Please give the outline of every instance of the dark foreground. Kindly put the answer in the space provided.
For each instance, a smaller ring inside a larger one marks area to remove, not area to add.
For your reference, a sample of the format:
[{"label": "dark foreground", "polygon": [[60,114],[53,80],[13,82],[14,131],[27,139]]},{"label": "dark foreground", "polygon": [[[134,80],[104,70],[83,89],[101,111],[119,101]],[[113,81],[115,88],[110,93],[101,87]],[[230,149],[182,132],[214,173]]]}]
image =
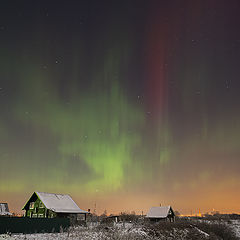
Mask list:
[{"label": "dark foreground", "polygon": [[240,239],[239,233],[240,225],[240,220],[235,221],[233,220],[227,222],[221,221],[190,220],[179,220],[174,223],[166,223],[164,222],[155,224],[143,223],[133,223],[103,224],[88,223],[88,227],[71,227],[65,232],[56,233],[28,234],[10,234],[0,235],[0,239],[16,240],[17,239],[27,239],[31,240],[35,239],[48,240],[58,239],[63,240],[67,239],[92,240],[92,239],[99,240],[138,240],[156,240],[187,239],[209,239],[216,240],[220,239],[227,240],[231,240]]}]

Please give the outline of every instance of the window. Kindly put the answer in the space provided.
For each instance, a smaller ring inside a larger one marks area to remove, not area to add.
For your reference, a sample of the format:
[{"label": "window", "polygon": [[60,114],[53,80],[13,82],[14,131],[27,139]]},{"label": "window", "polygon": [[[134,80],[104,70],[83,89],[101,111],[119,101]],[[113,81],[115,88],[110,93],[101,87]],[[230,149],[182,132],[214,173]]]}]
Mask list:
[{"label": "window", "polygon": [[34,209],[34,202],[31,202],[29,208],[30,209]]},{"label": "window", "polygon": [[40,200],[39,204],[39,208],[44,208],[44,206],[42,202]]}]

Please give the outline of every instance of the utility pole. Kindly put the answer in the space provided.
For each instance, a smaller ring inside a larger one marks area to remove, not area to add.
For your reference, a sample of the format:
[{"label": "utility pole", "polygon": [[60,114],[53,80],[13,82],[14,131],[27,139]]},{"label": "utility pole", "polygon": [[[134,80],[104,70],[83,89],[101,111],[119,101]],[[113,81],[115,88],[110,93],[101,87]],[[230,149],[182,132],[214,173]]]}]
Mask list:
[{"label": "utility pole", "polygon": [[95,201],[94,206],[94,213],[96,216],[96,211],[97,205]]}]

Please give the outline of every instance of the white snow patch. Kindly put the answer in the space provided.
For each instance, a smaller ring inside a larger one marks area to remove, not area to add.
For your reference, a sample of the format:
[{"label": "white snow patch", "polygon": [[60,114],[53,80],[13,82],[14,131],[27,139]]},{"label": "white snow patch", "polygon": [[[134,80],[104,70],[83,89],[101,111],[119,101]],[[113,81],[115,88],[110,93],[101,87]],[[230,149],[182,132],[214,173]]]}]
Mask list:
[{"label": "white snow patch", "polygon": [[240,220],[231,220],[231,224],[229,224],[229,228],[230,226],[234,232],[235,232],[236,236],[240,238]]},{"label": "white snow patch", "polygon": [[200,233],[206,237],[209,237],[209,234],[203,231],[196,227],[194,228]]}]

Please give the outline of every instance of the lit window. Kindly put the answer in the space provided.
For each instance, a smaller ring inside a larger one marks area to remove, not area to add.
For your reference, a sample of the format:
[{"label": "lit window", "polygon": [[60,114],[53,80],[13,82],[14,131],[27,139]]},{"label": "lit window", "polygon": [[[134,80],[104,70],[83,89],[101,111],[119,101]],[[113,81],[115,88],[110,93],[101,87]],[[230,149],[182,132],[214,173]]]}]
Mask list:
[{"label": "lit window", "polygon": [[34,202],[31,202],[29,208],[30,209],[34,209]]}]

